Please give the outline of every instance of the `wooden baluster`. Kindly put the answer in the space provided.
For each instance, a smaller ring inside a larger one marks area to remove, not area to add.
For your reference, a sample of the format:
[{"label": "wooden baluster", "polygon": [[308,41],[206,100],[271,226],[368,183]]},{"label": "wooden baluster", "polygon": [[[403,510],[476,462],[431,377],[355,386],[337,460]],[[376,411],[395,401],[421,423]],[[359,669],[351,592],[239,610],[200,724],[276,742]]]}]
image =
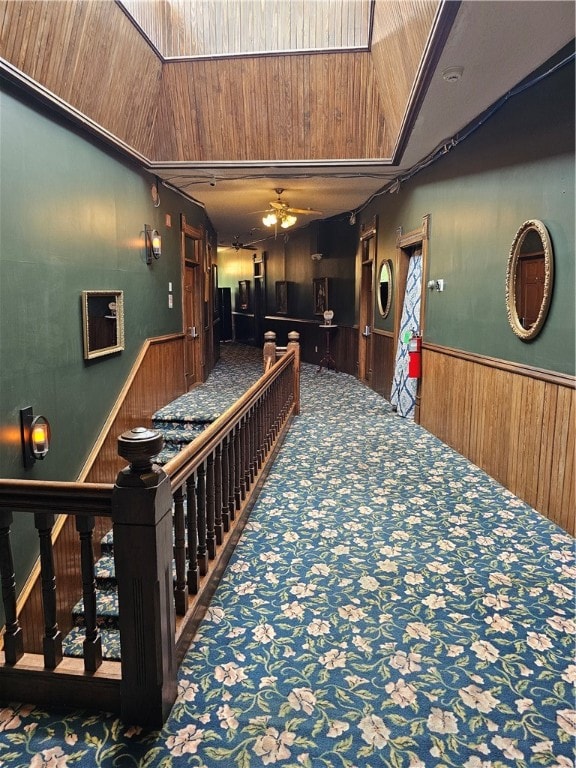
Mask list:
[{"label": "wooden baluster", "polygon": [[272,444],[272,399],[271,390],[269,387],[265,396],[265,432],[266,430],[265,449],[266,453],[270,452]]},{"label": "wooden baluster", "polygon": [[222,450],[222,446],[220,442],[216,447],[215,451],[214,476],[214,486],[215,490],[214,501],[215,516],[214,523],[216,543],[219,547],[222,543],[223,539],[222,498],[223,494]]},{"label": "wooden baluster", "polygon": [[62,659],[62,637],[56,621],[56,583],[54,566],[53,551],[51,536],[54,523],[54,515],[47,513],[35,513],[34,518],[39,537],[43,611],[44,615],[45,629],[43,640],[43,646],[44,664],[47,669],[55,669]]},{"label": "wooden baluster", "polygon": [[228,452],[228,467],[229,471],[228,492],[228,508],[230,521],[234,521],[235,518],[236,504],[236,431],[235,428],[228,436],[227,442]]},{"label": "wooden baluster", "polygon": [[206,484],[206,522],[207,550],[209,559],[214,559],[216,554],[215,529],[215,485],[214,456],[212,452],[207,459]]},{"label": "wooden baluster", "polygon": [[278,434],[279,424],[279,414],[280,402],[278,380],[276,380],[273,385],[272,393],[273,405],[273,410],[272,437],[273,443],[275,442]]},{"label": "wooden baluster", "polygon": [[200,575],[202,576],[206,575],[208,568],[207,541],[206,540],[206,469],[203,462],[197,469],[196,499],[197,521],[198,545],[197,555]]},{"label": "wooden baluster", "polygon": [[234,510],[239,510],[241,505],[242,497],[241,445],[241,422],[235,427],[234,434],[234,487]]},{"label": "wooden baluster", "polygon": [[247,416],[248,420],[249,452],[249,487],[251,487],[254,482],[257,471],[256,463],[257,465],[257,451],[256,428],[257,419],[256,408],[253,406],[250,410]]},{"label": "wooden baluster", "polygon": [[188,554],[188,574],[187,579],[189,594],[197,594],[199,590],[199,584],[200,578],[197,554],[198,548],[197,513],[196,500],[196,474],[194,473],[187,479],[187,512],[186,516],[187,520]]},{"label": "wooden baluster", "polygon": [[245,467],[244,471],[245,475],[246,495],[249,493],[252,481],[251,472],[251,442],[252,444],[251,436],[251,410],[245,416]]},{"label": "wooden baluster", "polygon": [[246,497],[248,485],[247,483],[248,475],[248,462],[247,439],[247,429],[246,416],[244,416],[241,421],[240,428],[240,476],[241,498],[243,501]]},{"label": "wooden baluster", "polygon": [[258,469],[261,469],[266,456],[265,441],[266,436],[265,431],[265,400],[260,400],[258,407],[258,441],[259,445],[258,464]]},{"label": "wooden baluster", "polygon": [[4,638],[4,646],[5,660],[8,665],[15,665],[24,654],[23,643],[23,634],[17,618],[16,605],[16,584],[12,552],[10,542],[10,527],[13,521],[13,514],[8,511],[0,511],[0,573],[4,611],[6,619]]},{"label": "wooden baluster", "polygon": [[221,517],[223,532],[227,533],[230,529],[229,492],[230,470],[229,438],[227,434],[223,439],[222,443],[220,447],[221,453]]},{"label": "wooden baluster", "polygon": [[174,535],[174,553],[176,576],[175,574],[174,594],[176,614],[181,616],[185,615],[187,608],[186,573],[186,550],[184,501],[184,490],[182,486],[174,492],[174,511],[173,515]]},{"label": "wooden baluster", "polygon": [[96,597],[95,562],[93,542],[93,533],[95,524],[93,516],[84,517],[76,516],[76,529],[80,537],[80,547],[83,601],[85,620],[85,638],[83,644],[84,667],[87,672],[94,672],[102,665],[102,641],[97,625],[97,608]]},{"label": "wooden baluster", "polygon": [[293,394],[291,384],[289,377],[289,371],[285,370],[282,376],[280,385],[282,406],[281,411],[281,419],[280,426],[284,423],[289,409],[292,395]]}]

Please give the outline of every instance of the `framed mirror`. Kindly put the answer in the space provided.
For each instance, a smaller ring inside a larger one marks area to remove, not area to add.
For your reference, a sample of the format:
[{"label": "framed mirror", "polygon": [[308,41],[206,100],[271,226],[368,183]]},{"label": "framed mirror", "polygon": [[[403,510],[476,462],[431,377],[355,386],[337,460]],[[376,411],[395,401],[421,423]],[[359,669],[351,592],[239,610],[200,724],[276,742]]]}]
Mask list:
[{"label": "framed mirror", "polygon": [[392,263],[390,259],[386,259],[381,263],[379,272],[377,297],[379,313],[383,318],[387,317],[390,311],[392,295]]},{"label": "framed mirror", "polygon": [[123,291],[101,290],[99,291],[83,291],[81,297],[82,307],[84,359],[90,359],[118,352],[124,350],[124,314]]},{"label": "framed mirror", "polygon": [[550,304],[553,282],[553,254],[551,240],[546,226],[539,220],[528,220],[523,223],[516,234],[509,254],[506,279],[506,299],[508,319],[513,332],[522,340],[529,341],[536,337],[544,325]]}]

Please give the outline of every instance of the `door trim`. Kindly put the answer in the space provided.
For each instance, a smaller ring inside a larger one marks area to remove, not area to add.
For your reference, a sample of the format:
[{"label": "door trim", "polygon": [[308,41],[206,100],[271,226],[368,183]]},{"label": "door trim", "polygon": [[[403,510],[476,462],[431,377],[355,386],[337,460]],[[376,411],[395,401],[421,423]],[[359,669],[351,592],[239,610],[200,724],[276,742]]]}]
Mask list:
[{"label": "door trim", "polygon": [[[401,227],[397,230],[396,247],[396,262],[394,294],[394,340],[392,354],[393,365],[395,365],[407,279],[409,260],[413,249],[420,245],[422,250],[422,269],[420,319],[420,334],[424,336],[426,302],[426,289],[428,266],[428,246],[430,231],[430,220],[431,216],[428,212],[423,218],[421,226],[404,234]],[[416,404],[414,419],[415,423],[420,423],[421,391],[421,378],[417,383]]]}]

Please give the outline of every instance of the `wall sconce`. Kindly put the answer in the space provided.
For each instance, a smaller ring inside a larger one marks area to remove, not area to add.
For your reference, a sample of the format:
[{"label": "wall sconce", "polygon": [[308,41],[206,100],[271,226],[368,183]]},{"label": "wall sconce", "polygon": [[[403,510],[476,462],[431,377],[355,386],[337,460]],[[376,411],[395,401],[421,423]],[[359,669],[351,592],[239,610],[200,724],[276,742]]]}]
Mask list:
[{"label": "wall sconce", "polygon": [[32,406],[20,410],[21,428],[21,437],[24,467],[27,469],[31,468],[37,460],[43,460],[49,451],[51,432],[50,425],[47,419],[41,415],[34,417]]},{"label": "wall sconce", "polygon": [[159,259],[161,255],[161,237],[157,230],[145,224],[144,229],[146,257],[146,262],[148,265],[152,263],[152,258]]}]

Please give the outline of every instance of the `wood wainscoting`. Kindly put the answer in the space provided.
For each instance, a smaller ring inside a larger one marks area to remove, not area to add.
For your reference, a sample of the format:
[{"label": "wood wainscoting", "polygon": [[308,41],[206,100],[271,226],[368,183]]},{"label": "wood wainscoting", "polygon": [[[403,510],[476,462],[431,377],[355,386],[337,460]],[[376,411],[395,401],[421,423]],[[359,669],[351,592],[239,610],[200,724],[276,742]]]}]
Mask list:
[{"label": "wood wainscoting", "polygon": [[[86,462],[78,478],[78,482],[114,483],[118,473],[127,463],[117,455],[117,438],[124,432],[136,426],[151,426],[151,415],[162,406],[184,393],[183,332],[146,340]],[[58,588],[57,621],[61,632],[65,633],[71,627],[71,609],[81,593],[82,586],[79,577],[81,570],[74,516],[61,516],[54,527],[54,564]],[[42,637],[33,635],[27,628],[42,627],[42,601],[39,563],[37,563],[18,599],[17,610],[23,629],[25,650],[31,653],[42,653]],[[96,518],[95,546],[98,550],[99,537],[111,526],[108,518]]]},{"label": "wood wainscoting", "polygon": [[394,372],[394,336],[392,332],[378,330],[374,329],[372,332],[372,357],[371,366],[372,370],[371,381],[372,388],[379,394],[388,399],[390,398]]},{"label": "wood wainscoting", "polygon": [[[277,338],[277,342],[280,346],[286,343],[288,331],[297,330],[300,334],[301,361],[318,366],[325,350],[326,342],[325,331],[319,327],[319,321],[302,320],[295,318],[267,315],[264,321],[265,331],[275,331]],[[330,340],[331,353],[335,360],[339,372],[345,373],[356,376],[358,372],[358,326],[337,325],[337,328]]]},{"label": "wood wainscoting", "polygon": [[137,426],[150,426],[153,413],[157,410],[185,392],[184,365],[183,332],[171,335],[153,338],[145,341],[139,354],[95,445],[77,481],[84,482],[114,482],[118,472],[127,463],[117,454],[117,438],[125,431]]},{"label": "wood wainscoting", "polygon": [[575,377],[430,344],[424,344],[420,421],[421,425],[473,462],[527,503],[571,534],[575,536],[575,477],[574,466],[576,431]]}]

